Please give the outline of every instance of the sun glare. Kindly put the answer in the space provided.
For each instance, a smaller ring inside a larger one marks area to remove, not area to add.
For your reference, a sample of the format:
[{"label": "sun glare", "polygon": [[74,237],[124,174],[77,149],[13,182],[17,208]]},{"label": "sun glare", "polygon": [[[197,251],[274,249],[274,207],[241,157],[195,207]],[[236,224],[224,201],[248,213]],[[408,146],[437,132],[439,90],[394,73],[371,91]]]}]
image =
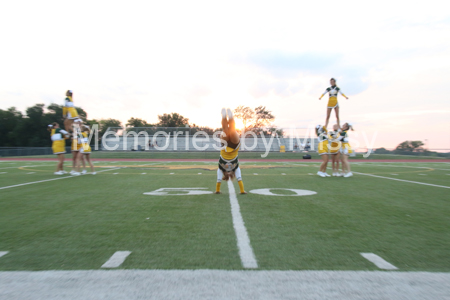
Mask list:
[{"label": "sun glare", "polygon": [[242,120],[240,119],[235,119],[235,123],[236,129],[241,130],[243,130],[244,129],[244,125]]}]

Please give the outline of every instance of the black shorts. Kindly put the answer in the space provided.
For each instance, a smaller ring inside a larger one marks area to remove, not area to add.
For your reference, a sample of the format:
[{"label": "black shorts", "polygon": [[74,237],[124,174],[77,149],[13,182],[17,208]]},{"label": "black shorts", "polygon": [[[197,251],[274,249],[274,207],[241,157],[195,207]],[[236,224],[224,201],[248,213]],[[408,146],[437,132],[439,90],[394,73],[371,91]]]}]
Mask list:
[{"label": "black shorts", "polygon": [[234,159],[229,161],[224,159],[221,156],[219,159],[219,163],[218,165],[220,170],[222,170],[222,172],[226,172],[235,171],[239,166],[238,157],[234,158]]}]

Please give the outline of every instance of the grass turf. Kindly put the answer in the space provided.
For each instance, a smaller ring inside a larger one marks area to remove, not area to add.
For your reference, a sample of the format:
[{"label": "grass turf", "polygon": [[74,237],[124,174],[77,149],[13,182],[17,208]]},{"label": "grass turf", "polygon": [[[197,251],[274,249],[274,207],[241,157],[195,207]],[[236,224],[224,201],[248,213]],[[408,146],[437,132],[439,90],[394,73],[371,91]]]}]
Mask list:
[{"label": "grass turf", "polygon": [[[217,152],[180,152],[137,151],[93,151],[91,155],[92,158],[119,159],[217,159]],[[265,154],[262,152],[249,152],[241,151],[238,156],[242,159],[259,159],[263,161],[265,159],[290,159],[297,160],[302,159],[305,154],[311,155],[312,159],[320,159],[320,156],[315,152],[306,153],[302,152],[287,152],[283,153],[277,152],[269,152],[266,157],[260,157]],[[406,155],[384,154],[372,154],[366,158],[362,156],[364,155],[359,153],[355,156],[349,158],[352,159],[387,160],[422,160],[449,159],[450,163],[450,156],[442,157],[418,155]],[[55,155],[37,155],[35,156],[22,156],[25,158],[55,158]],[[65,156],[70,157],[70,153]]]},{"label": "grass turf", "polygon": [[[222,195],[181,195],[154,196],[142,194],[162,188],[201,187],[213,192],[217,169],[213,163],[164,163],[96,162],[98,174],[67,178],[0,190],[0,251],[11,251],[0,259],[0,270],[21,270],[98,269],[115,251],[128,250],[133,252],[119,268],[130,269],[242,269],[233,228],[227,185],[222,183]],[[404,271],[450,271],[450,209],[448,203],[448,189],[359,175],[349,178],[320,178],[316,175],[318,163],[260,163],[241,163],[246,190],[265,188],[305,189],[315,191],[317,195],[277,197],[253,194],[238,195],[242,215],[260,269],[292,270],[376,270],[375,266],[360,256],[359,252],[373,252]],[[424,162],[420,163],[361,163],[352,165],[354,171],[369,174],[446,186],[450,186],[450,164]],[[0,187],[56,178],[53,174],[53,164],[48,162],[1,162],[0,167]],[[289,194],[289,191],[272,190],[277,193]]]}]

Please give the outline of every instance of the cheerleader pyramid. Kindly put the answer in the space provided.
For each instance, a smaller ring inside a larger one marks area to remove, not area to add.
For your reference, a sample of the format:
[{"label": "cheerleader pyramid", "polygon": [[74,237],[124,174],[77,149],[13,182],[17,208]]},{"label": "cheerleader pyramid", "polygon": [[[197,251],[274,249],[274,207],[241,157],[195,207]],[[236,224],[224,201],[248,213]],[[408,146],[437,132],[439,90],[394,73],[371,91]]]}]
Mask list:
[{"label": "cheerleader pyramid", "polygon": [[[327,107],[327,112],[325,124],[324,126],[318,125],[316,127],[316,133],[319,142],[318,151],[322,159],[322,163],[317,174],[321,177],[330,177],[330,175],[326,173],[328,162],[331,155],[332,163],[333,176],[347,178],[353,176],[347,156],[351,155],[353,151],[349,143],[348,132],[350,130],[354,130],[352,125],[348,122],[340,126],[339,107],[337,97],[339,93],[347,99],[348,99],[336,84],[336,80],[332,77],[330,81],[331,86],[327,88],[323,94],[319,97],[319,101],[325,94],[329,93],[329,99]],[[332,109],[336,110],[335,111],[337,122],[333,127],[333,131],[328,131],[327,128]],[[342,172],[339,171],[339,160],[342,165]]]},{"label": "cheerleader pyramid", "polygon": [[[64,125],[65,129],[61,129],[57,121],[47,126],[51,134],[52,146],[53,154],[57,155],[58,159],[55,175],[62,175],[67,173],[64,169],[64,155],[66,151],[65,147],[67,139],[72,139],[71,145],[72,159],[72,169],[69,174],[76,176],[87,173],[86,166],[86,162],[89,164],[92,176],[96,174],[95,170],[90,158],[91,148],[89,144],[89,138],[90,129],[88,125],[83,125],[82,121],[79,117],[73,102],[73,92],[69,89],[66,93],[65,104],[63,108]],[[83,171],[80,172],[80,164],[83,163]]]}]

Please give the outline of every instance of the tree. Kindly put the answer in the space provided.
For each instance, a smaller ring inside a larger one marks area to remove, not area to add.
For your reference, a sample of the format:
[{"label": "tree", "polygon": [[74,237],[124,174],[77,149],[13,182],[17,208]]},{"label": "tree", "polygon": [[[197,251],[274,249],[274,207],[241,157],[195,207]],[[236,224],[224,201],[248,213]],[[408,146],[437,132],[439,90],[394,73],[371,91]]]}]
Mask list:
[{"label": "tree", "polygon": [[177,113],[172,113],[168,114],[158,115],[158,117],[159,121],[157,125],[163,127],[187,127],[185,126],[189,124],[189,119],[184,117],[181,115]]},{"label": "tree", "polygon": [[253,128],[261,128],[269,126],[275,119],[271,111],[267,110],[265,106],[260,106],[256,108],[255,109],[254,123]]},{"label": "tree", "polygon": [[0,110],[0,146],[7,147],[15,146],[15,140],[14,131],[18,125],[22,120],[23,117],[21,112],[17,111],[16,107],[12,107],[6,110]]},{"label": "tree", "polygon": [[395,150],[405,151],[410,152],[421,152],[424,150],[422,146],[424,146],[424,143],[420,141],[404,141],[397,146]]},{"label": "tree", "polygon": [[139,118],[135,118],[133,117],[129,119],[126,124],[127,127],[150,127],[155,126],[146,122],[146,121]]},{"label": "tree", "polygon": [[249,107],[245,107],[242,105],[234,109],[234,117],[238,119],[242,120],[244,127],[243,132],[246,132],[246,130],[249,124],[253,121],[255,114],[255,112]]},{"label": "tree", "polygon": [[122,127],[121,121],[116,119],[108,118],[110,119],[103,119],[99,120],[98,125],[99,123],[99,137],[101,138],[105,133],[108,128],[113,127]]},{"label": "tree", "polygon": [[243,121],[244,127],[243,133],[249,129],[257,134],[262,134],[266,135],[276,133],[280,136],[283,136],[284,133],[282,129],[277,129],[276,126],[272,125],[275,119],[275,117],[270,110],[269,110],[264,106],[258,106],[253,110],[249,107],[245,107],[241,105],[234,110],[235,117]]}]

